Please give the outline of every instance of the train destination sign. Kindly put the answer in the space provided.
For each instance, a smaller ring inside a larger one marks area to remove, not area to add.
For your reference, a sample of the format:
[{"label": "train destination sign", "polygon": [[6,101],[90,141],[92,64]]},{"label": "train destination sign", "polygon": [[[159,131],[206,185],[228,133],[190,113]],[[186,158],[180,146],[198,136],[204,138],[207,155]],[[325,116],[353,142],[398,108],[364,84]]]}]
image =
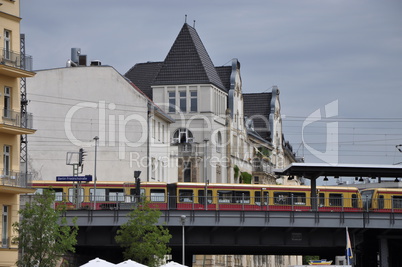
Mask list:
[{"label": "train destination sign", "polygon": [[86,175],[84,176],[56,176],[56,181],[60,182],[71,181],[75,182],[79,181],[84,182],[88,182],[92,181],[92,175]]}]

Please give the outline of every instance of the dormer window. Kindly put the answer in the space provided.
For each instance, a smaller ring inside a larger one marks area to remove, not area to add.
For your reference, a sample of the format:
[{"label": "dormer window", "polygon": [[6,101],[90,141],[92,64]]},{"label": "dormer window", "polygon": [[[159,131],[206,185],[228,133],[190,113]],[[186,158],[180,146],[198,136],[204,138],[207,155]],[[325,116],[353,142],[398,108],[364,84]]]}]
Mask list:
[{"label": "dormer window", "polygon": [[173,143],[179,144],[178,143],[182,144],[185,143],[193,143],[194,139],[193,138],[193,134],[188,129],[184,128],[180,128],[176,130],[173,135]]}]

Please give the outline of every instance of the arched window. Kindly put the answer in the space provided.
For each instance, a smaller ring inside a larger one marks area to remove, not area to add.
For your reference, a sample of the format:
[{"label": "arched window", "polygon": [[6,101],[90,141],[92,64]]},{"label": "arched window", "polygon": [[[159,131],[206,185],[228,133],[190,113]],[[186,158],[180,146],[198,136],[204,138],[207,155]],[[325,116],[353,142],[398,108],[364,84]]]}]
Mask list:
[{"label": "arched window", "polygon": [[193,138],[193,134],[188,129],[184,128],[180,128],[176,130],[173,135],[173,143],[193,143],[194,139]]}]

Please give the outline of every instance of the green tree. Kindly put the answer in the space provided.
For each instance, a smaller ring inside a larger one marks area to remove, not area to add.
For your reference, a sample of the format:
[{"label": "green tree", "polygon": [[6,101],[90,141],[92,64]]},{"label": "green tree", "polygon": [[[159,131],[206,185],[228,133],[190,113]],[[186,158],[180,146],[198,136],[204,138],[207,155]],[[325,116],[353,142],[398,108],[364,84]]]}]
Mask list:
[{"label": "green tree", "polygon": [[241,172],[240,176],[241,182],[242,183],[247,184],[251,184],[252,179],[252,175],[250,173],[246,172]]},{"label": "green tree", "polygon": [[43,195],[35,195],[33,203],[27,203],[25,207],[19,211],[21,218],[20,222],[16,222],[12,225],[18,236],[14,238],[19,244],[19,248],[22,253],[22,255],[16,264],[20,267],[36,266],[41,267],[54,267],[59,259],[69,251],[75,252],[74,245],[77,243],[76,238],[78,231],[76,224],[76,219],[73,220],[73,227],[67,226],[67,222],[66,218],[61,218],[62,209],[54,210],[53,203],[55,198],[53,190],[45,190]]},{"label": "green tree", "polygon": [[238,166],[236,164],[234,167],[234,179],[236,183],[238,179],[240,174],[240,170]]},{"label": "green tree", "polygon": [[127,223],[123,224],[117,232],[115,239],[120,246],[125,249],[123,253],[124,258],[133,260],[151,267],[155,266],[159,266],[160,262],[166,254],[169,254],[171,250],[167,245],[171,238],[172,237],[167,228],[156,224],[162,213],[159,209],[151,208],[149,202],[145,201],[128,214],[129,219]]}]

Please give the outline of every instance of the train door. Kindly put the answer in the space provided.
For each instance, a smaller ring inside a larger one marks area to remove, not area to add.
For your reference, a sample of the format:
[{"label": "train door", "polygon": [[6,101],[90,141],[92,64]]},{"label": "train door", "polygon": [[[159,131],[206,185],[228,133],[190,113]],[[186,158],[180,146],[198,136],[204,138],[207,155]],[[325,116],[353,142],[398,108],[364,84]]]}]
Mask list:
[{"label": "train door", "polygon": [[[198,203],[202,205],[205,205],[205,191],[203,188],[202,190],[198,190]],[[212,190],[207,190],[207,195],[208,193],[207,200],[208,205],[212,204],[213,202]]]},{"label": "train door", "polygon": [[79,188],[73,187],[75,188],[69,188],[68,191],[68,201],[74,204],[77,208],[80,207],[80,206],[84,199],[84,190],[83,188]]},{"label": "train door", "polygon": [[366,190],[361,192],[361,196],[363,205],[363,208],[366,210],[372,209],[372,204],[374,194],[374,190]]},{"label": "train door", "polygon": [[168,200],[167,198],[168,204],[168,208],[171,209],[175,210],[177,208],[177,204],[176,195],[177,185],[175,184],[169,184],[167,185],[168,193]]},{"label": "train door", "polygon": [[318,206],[320,207],[324,207],[326,206],[325,201],[325,194],[323,193],[319,193],[318,196],[319,197],[318,200],[319,200],[318,202]]}]

